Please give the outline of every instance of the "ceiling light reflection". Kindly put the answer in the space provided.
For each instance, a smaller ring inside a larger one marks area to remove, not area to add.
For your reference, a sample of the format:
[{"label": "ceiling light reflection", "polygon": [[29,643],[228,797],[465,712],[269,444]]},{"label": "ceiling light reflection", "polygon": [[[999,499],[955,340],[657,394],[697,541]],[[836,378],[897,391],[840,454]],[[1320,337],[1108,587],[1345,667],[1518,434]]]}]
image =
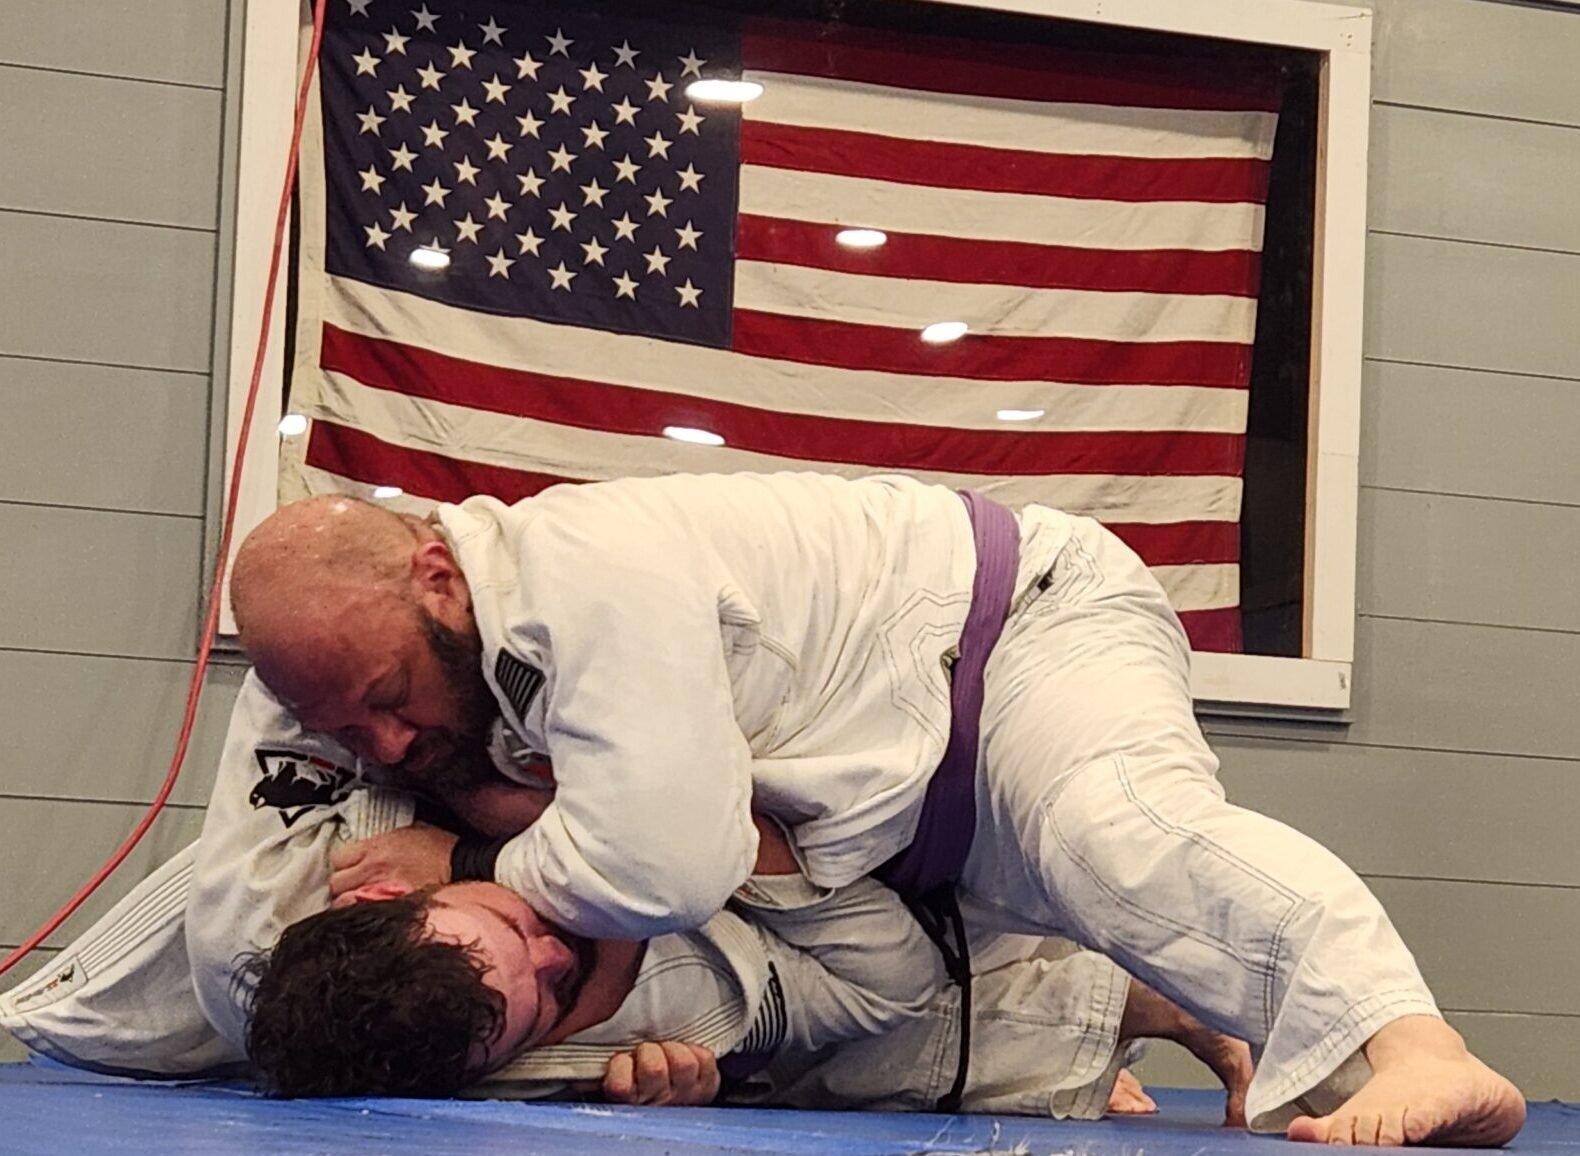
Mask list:
[{"label": "ceiling light reflection", "polygon": [[928,325],[921,332],[921,339],[925,342],[933,344],[940,344],[947,343],[957,340],[965,334],[969,328],[968,324],[962,321],[944,321]]},{"label": "ceiling light reflection", "polygon": [[421,269],[438,271],[445,268],[451,263],[449,253],[435,244],[414,249],[409,257],[409,262]]},{"label": "ceiling light reflection", "polygon": [[375,488],[372,493],[372,497],[376,499],[392,499],[402,496],[404,492],[401,487],[389,485],[380,485]]},{"label": "ceiling light reflection", "polygon": [[717,78],[695,80],[683,91],[689,99],[700,102],[739,104],[758,98],[765,91],[762,85],[752,81]]},{"label": "ceiling light reflection", "polygon": [[881,246],[887,242],[887,234],[880,230],[864,228],[847,228],[839,231],[835,238],[836,242],[844,247],[856,249],[869,249]]},{"label": "ceiling light reflection", "polygon": [[725,438],[710,431],[691,427],[673,426],[665,426],[662,432],[664,436],[670,439],[691,444],[714,446],[721,446],[726,444]]},{"label": "ceiling light reflection", "polygon": [[298,413],[289,413],[284,416],[278,426],[278,433],[283,437],[290,437],[299,436],[307,430],[309,422],[306,416]]},{"label": "ceiling light reflection", "polygon": [[998,420],[1008,422],[1019,422],[1032,421],[1044,416],[1046,410],[1040,409],[999,409],[996,415]]}]

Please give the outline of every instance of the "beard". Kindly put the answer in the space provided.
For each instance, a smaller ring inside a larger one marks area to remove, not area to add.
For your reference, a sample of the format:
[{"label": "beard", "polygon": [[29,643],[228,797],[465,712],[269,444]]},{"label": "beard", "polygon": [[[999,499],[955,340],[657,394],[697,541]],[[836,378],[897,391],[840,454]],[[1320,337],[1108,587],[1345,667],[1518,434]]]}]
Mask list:
[{"label": "beard", "polygon": [[455,728],[425,730],[413,743],[405,758],[394,768],[411,786],[425,791],[444,792],[474,786],[494,773],[488,753],[489,734],[499,710],[481,670],[482,646],[480,637],[453,630],[419,606],[417,610],[419,627],[451,693],[452,712],[457,721]]}]

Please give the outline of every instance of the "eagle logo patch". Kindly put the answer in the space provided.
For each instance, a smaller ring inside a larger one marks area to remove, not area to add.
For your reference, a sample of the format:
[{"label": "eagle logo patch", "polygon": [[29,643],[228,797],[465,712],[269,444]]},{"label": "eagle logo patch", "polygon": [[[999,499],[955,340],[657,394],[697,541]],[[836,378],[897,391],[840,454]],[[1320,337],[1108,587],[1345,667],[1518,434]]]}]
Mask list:
[{"label": "eagle logo patch", "polygon": [[249,794],[249,802],[255,810],[270,807],[277,809],[285,826],[289,829],[306,813],[318,807],[336,805],[350,795],[356,781],[355,773],[319,757],[293,751],[258,749],[255,753],[262,775]]}]

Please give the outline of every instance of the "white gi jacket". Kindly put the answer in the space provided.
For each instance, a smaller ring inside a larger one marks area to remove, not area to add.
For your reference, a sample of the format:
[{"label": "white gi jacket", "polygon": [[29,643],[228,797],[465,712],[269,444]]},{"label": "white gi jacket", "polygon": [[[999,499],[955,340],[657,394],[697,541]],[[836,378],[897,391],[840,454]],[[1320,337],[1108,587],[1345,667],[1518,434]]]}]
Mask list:
[{"label": "white gi jacket", "polygon": [[[488,679],[510,728],[554,762],[559,795],[540,821],[505,847],[495,876],[557,922],[592,937],[640,938],[696,924],[718,909],[749,871],[756,851],[751,805],[793,825],[813,882],[838,887],[872,871],[910,842],[927,784],[947,741],[950,713],[947,667],[969,608],[976,559],[970,522],[958,494],[899,476],[850,482],[818,474],[671,477],[556,488],[513,506],[482,497],[436,511],[470,586]],[[1016,597],[1044,570],[1061,542],[1048,533],[1022,555]]]}]

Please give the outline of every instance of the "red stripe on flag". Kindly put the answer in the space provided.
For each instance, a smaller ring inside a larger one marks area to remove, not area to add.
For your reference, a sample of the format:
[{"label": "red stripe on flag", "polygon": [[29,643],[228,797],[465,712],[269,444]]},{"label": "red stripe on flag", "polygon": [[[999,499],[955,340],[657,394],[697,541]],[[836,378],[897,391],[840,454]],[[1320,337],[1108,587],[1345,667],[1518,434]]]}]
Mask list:
[{"label": "red stripe on flag", "polygon": [[864,250],[846,248],[833,241],[841,226],[740,214],[737,237],[737,258],[904,279],[1103,291],[1256,296],[1258,289],[1261,256],[1256,251],[1128,250],[1088,249],[891,232],[885,245]]},{"label": "red stripe on flag", "polygon": [[741,40],[744,69],[824,77],[915,90],[1028,100],[1149,108],[1236,111],[1277,111],[1280,86],[1269,56],[1239,45],[1236,54],[1216,57],[1087,51],[900,33],[884,30],[761,18],[748,21]]},{"label": "red stripe on flag", "polygon": [[1077,384],[1138,384],[1246,388],[1252,347],[1248,345],[1224,342],[1124,342],[1058,337],[1002,337],[972,334],[949,344],[933,345],[922,342],[916,330],[802,318],[737,308],[734,313],[732,348],[752,356],[853,369],[986,380],[1041,380]]},{"label": "red stripe on flag", "polygon": [[409,494],[438,501],[457,502],[476,494],[486,494],[513,503],[569,479],[446,457],[440,454],[398,447],[357,429],[319,419],[314,421],[305,457],[306,464],[365,484],[397,486]]},{"label": "red stripe on flag", "polygon": [[1270,163],[1253,158],[1145,158],[1093,155],[1067,155],[900,138],[851,131],[780,124],[748,119],[741,124],[741,159],[744,164],[952,189],[1131,202],[1264,203]]},{"label": "red stripe on flag", "polygon": [[1228,564],[1238,562],[1240,554],[1240,526],[1234,522],[1188,522],[1155,524],[1133,523],[1104,523],[1105,527],[1128,545],[1150,565]]},{"label": "red stripe on flag", "polygon": [[1205,652],[1238,653],[1244,651],[1241,624],[1241,611],[1237,606],[1217,609],[1180,612],[1179,616],[1193,650]]},{"label": "red stripe on flag", "polygon": [[1000,476],[1074,474],[1236,476],[1243,460],[1243,435],[1165,431],[1075,433],[963,429],[787,413],[640,387],[541,374],[468,361],[377,338],[368,338],[325,324],[320,359],[323,369],[344,373],[366,385],[458,406],[574,427],[635,436],[661,436],[666,425],[702,428],[722,436],[732,448],[800,461]]}]

